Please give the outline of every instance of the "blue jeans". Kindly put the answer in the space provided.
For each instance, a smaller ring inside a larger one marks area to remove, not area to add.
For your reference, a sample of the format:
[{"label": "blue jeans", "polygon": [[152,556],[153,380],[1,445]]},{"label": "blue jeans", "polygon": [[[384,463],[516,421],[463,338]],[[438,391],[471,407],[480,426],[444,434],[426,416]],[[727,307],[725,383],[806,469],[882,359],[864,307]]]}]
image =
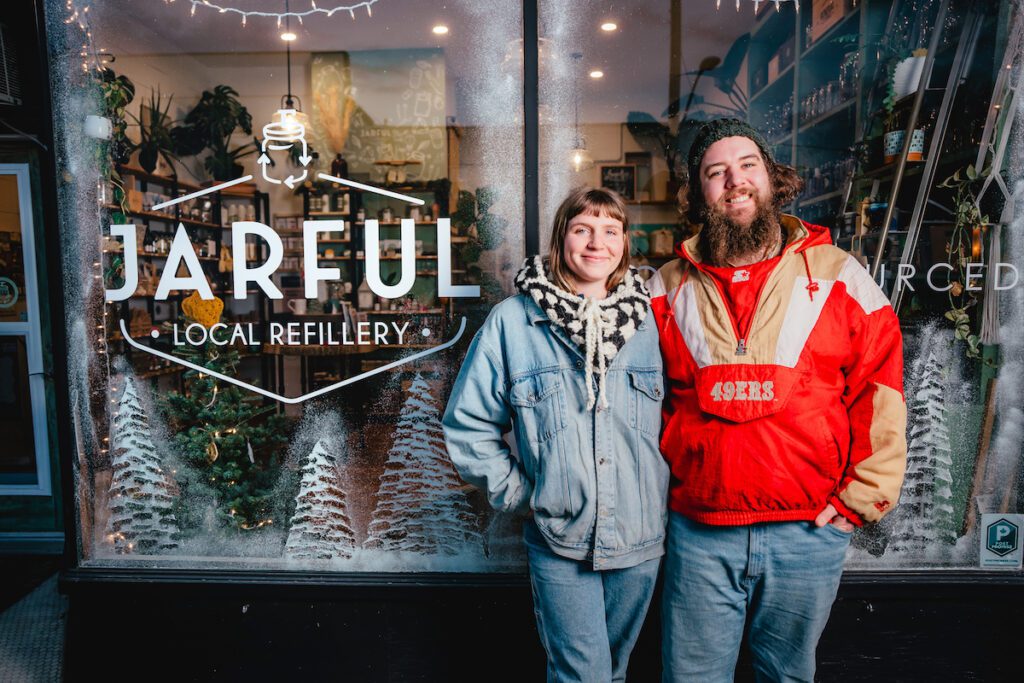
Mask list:
[{"label": "blue jeans", "polygon": [[732,681],[745,627],[757,681],[814,681],[816,645],[827,621],[839,584],[843,563],[851,535],[830,524],[818,528],[811,522],[762,523],[746,526],[710,526],[695,522],[671,511],[663,599],[663,682],[715,683]]},{"label": "blue jeans", "polygon": [[595,571],[591,563],[560,557],[551,551],[531,520],[524,523],[524,539],[526,543],[536,619],[541,640],[547,655],[547,679],[548,683],[563,682],[600,683],[625,680],[629,656],[636,642],[652,597],[661,558],[651,559],[633,567]]}]

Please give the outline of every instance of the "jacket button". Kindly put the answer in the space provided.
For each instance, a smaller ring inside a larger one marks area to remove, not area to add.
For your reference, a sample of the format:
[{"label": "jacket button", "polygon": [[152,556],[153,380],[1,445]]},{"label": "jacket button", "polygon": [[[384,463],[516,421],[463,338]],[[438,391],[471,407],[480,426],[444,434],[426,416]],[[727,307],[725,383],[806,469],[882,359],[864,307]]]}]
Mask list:
[{"label": "jacket button", "polygon": [[604,465],[606,462],[605,457],[604,459],[603,457],[598,460],[598,464],[600,465]]},{"label": "jacket button", "polygon": [[576,368],[581,370],[584,366],[584,362],[581,360],[577,359],[575,363]]}]

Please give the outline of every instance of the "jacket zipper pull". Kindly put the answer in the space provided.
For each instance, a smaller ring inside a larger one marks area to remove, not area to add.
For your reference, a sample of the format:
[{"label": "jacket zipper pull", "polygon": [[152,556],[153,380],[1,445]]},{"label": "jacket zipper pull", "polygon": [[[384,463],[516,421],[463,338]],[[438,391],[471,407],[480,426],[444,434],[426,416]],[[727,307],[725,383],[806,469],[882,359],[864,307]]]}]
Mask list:
[{"label": "jacket zipper pull", "polygon": [[735,355],[740,356],[747,354],[747,349],[746,344],[744,339],[739,339],[736,350]]}]

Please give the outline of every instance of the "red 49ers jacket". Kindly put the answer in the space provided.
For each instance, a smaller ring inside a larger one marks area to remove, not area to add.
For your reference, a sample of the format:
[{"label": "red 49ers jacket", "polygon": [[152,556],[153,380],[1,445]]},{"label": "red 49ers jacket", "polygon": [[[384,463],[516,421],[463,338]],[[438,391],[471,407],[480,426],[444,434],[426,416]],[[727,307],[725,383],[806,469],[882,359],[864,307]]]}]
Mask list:
[{"label": "red 49ers jacket", "polygon": [[855,524],[879,520],[898,500],[906,461],[906,409],[903,396],[902,336],[890,303],[859,262],[832,244],[827,229],[783,215],[787,241],[779,263],[764,282],[748,330],[739,330],[714,280],[701,268],[695,237],[677,247],[678,258],[664,266],[648,283],[658,326],[668,386],[660,447],[671,468],[670,508],[697,522],[719,525],[738,525],[772,521],[811,520],[830,502]]}]

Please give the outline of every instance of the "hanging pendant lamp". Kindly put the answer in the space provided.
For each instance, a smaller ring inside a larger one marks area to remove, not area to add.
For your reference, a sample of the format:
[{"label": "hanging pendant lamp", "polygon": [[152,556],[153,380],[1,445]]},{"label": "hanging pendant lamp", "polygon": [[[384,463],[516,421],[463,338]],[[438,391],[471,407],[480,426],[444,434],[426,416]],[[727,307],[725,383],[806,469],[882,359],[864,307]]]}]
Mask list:
[{"label": "hanging pendant lamp", "polygon": [[571,55],[575,65],[576,87],[574,95],[574,140],[573,147],[569,153],[569,164],[573,171],[578,173],[592,167],[594,163],[593,157],[587,148],[585,139],[580,131],[578,106],[580,95],[579,62],[583,55],[577,52]]},{"label": "hanging pendant lamp", "polygon": [[290,31],[290,22],[288,14],[289,10],[289,0],[285,0],[285,32],[280,35],[286,43],[286,61],[287,93],[281,97],[281,105],[274,117],[275,122],[279,123],[297,132],[295,139],[303,137],[305,129],[309,126],[309,116],[302,111],[301,98],[291,92],[291,68],[290,45],[296,38],[296,34]]}]

